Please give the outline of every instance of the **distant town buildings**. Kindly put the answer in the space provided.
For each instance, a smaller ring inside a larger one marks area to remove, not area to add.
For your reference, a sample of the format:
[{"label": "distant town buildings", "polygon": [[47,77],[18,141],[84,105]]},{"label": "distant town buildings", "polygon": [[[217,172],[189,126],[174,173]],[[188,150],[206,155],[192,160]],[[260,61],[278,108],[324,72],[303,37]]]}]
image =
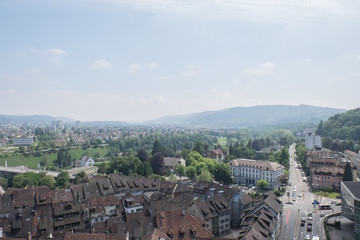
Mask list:
[{"label": "distant town buildings", "polygon": [[270,162],[257,160],[243,159],[235,159],[230,162],[230,166],[232,174],[234,178],[233,181],[238,184],[242,184],[255,186],[258,181],[263,179],[270,183],[269,188],[271,189],[275,189],[279,187],[279,177],[284,174],[285,167],[275,162]]},{"label": "distant town buildings", "polygon": [[321,136],[317,135],[316,135],[313,133],[307,133],[305,136],[305,146],[308,150],[312,150],[316,148],[321,148],[322,146],[322,140]]},{"label": "distant town buildings", "polygon": [[36,136],[31,136],[29,137],[21,137],[12,139],[13,141],[13,145],[16,146],[28,146],[34,144],[36,142],[37,138]]}]

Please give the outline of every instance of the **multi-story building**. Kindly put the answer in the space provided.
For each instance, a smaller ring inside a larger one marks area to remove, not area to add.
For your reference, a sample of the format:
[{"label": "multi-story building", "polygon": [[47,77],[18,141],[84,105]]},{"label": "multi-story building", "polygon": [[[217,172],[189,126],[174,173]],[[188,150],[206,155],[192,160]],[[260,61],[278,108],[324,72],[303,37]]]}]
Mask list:
[{"label": "multi-story building", "polygon": [[308,150],[312,150],[316,148],[321,148],[322,146],[322,140],[321,136],[317,135],[316,135],[313,133],[308,133],[310,134],[306,134],[305,139],[305,146]]},{"label": "multi-story building", "polygon": [[274,162],[260,161],[256,160],[244,159],[235,159],[230,162],[230,167],[232,172],[233,178],[234,183],[240,184],[253,185],[254,187],[259,180],[263,179],[269,182],[269,189],[275,189],[279,186],[279,182],[278,178],[284,174],[285,167],[278,163]]},{"label": "multi-story building", "polygon": [[[310,176],[310,180],[311,186],[315,189],[317,188],[322,189],[325,187],[332,187],[333,189],[340,190],[340,183],[342,180],[346,163],[347,161],[342,153],[327,151],[329,150],[323,150],[321,151],[315,151],[307,153],[307,167],[309,168]],[[357,173],[355,163],[350,163],[353,170],[353,175],[356,179]]]},{"label": "multi-story building", "polygon": [[342,211],[342,215],[354,222],[354,239],[356,240],[360,240],[360,182],[355,182],[349,181],[347,182],[341,182],[341,189]]},{"label": "multi-story building", "polygon": [[227,201],[225,200],[223,196],[212,196],[208,201],[202,202],[198,202],[192,205],[188,210],[189,213],[200,218],[204,221],[206,229],[216,236],[223,236],[229,233],[230,227],[230,215],[231,207]]},{"label": "multi-story building", "polygon": [[35,136],[29,136],[31,137],[27,137],[15,138],[13,140],[13,145],[16,146],[27,146],[31,145],[36,141],[37,137]]}]

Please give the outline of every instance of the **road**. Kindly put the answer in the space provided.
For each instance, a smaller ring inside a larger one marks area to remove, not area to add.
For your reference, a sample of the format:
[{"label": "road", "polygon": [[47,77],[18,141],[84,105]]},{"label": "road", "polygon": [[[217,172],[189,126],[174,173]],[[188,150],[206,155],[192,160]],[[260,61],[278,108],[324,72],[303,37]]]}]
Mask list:
[{"label": "road", "polygon": [[[302,180],[304,179],[300,164],[296,163],[295,158],[295,143],[289,147],[290,163],[290,167],[289,171],[290,175],[289,182],[289,186],[287,186],[285,195],[280,199],[284,202],[283,215],[283,219],[280,237],[279,239],[296,239],[298,240],[305,239],[306,234],[310,236],[310,240],[314,236],[318,236],[323,240],[322,226],[320,226],[321,212],[325,215],[334,212],[331,210],[318,211],[320,210],[312,204],[315,199],[322,203],[330,203],[332,199],[324,199],[326,198],[319,199],[312,193],[307,183]],[[301,216],[307,219],[309,211],[313,213],[313,225],[310,231],[306,230],[308,225],[306,222],[305,226],[300,226]],[[335,211],[339,211],[338,207],[332,205]],[[290,197],[286,196],[289,191]],[[295,201],[292,199],[295,194]],[[295,186],[296,191],[293,190]]]}]

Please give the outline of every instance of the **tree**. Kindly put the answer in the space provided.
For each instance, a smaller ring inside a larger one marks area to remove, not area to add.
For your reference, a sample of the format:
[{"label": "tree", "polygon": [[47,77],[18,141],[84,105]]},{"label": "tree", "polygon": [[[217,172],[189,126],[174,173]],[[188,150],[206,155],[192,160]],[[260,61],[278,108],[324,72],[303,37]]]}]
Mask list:
[{"label": "tree", "polygon": [[48,156],[49,155],[45,154],[41,157],[40,165],[41,163],[41,166],[47,166],[48,164]]},{"label": "tree", "polygon": [[263,189],[261,190],[268,188],[269,184],[266,180],[262,179],[258,181],[257,180],[256,187],[261,189]]},{"label": "tree", "polygon": [[185,166],[181,164],[177,164],[175,167],[175,174],[179,176],[180,178],[181,181],[181,177],[185,176],[186,172],[186,170]]},{"label": "tree", "polygon": [[164,158],[162,154],[163,153],[158,152],[154,154],[150,161],[151,166],[153,171],[153,173],[162,175],[163,173],[164,175]]},{"label": "tree", "polygon": [[90,179],[89,178],[84,171],[81,171],[75,175],[75,182],[76,184],[81,183],[86,183],[90,182]]},{"label": "tree", "polygon": [[288,180],[289,180],[287,176],[286,175],[282,175],[278,177],[278,180],[281,185],[287,185],[288,184]]},{"label": "tree", "polygon": [[353,178],[352,169],[349,161],[347,161],[345,167],[343,178],[343,181],[353,181]]},{"label": "tree", "polygon": [[215,168],[214,173],[214,177],[216,181],[221,182],[224,184],[228,184],[232,182],[232,174],[230,168],[230,166],[226,164],[222,163],[223,164],[218,164]]},{"label": "tree", "polygon": [[56,186],[59,188],[63,189],[67,187],[69,183],[70,177],[68,172],[66,171],[61,171],[56,178]]},{"label": "tree", "polygon": [[106,162],[102,162],[98,167],[98,173],[103,174],[105,174],[106,173],[108,168],[109,168],[109,166]]},{"label": "tree", "polygon": [[194,180],[196,175],[196,170],[195,166],[187,166],[186,169],[186,174],[190,180],[191,179]]},{"label": "tree", "polygon": [[3,189],[7,189],[8,184],[8,180],[2,177],[0,177],[0,185]]},{"label": "tree", "polygon": [[136,172],[138,174],[142,176],[148,176],[153,173],[152,166],[151,168],[150,162],[146,161],[145,162],[141,162],[138,166]]},{"label": "tree", "polygon": [[202,182],[200,181],[207,182],[211,182],[212,180],[211,174],[206,170],[204,169],[202,169],[200,174],[196,179],[197,182]]},{"label": "tree", "polygon": [[159,141],[157,140],[156,140],[153,145],[152,151],[151,154],[153,155],[157,153],[162,153],[163,151],[163,147]]},{"label": "tree", "polygon": [[203,155],[205,150],[204,149],[204,144],[199,141],[197,141],[193,149],[193,151],[194,151],[198,152],[201,156]]},{"label": "tree", "polygon": [[142,149],[137,152],[137,157],[138,157],[140,161],[144,162],[145,161],[149,161],[149,157],[147,151],[144,149]]}]

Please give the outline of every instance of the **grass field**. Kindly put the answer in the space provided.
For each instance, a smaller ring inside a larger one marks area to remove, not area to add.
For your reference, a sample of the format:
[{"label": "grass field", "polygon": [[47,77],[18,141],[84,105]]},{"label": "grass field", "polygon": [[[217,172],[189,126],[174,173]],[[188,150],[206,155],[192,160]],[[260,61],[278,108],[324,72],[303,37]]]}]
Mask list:
[{"label": "grass field", "polygon": [[[27,157],[19,153],[14,156],[13,157],[12,153],[8,153],[6,158],[1,153],[0,156],[0,166],[5,166],[5,162],[7,159],[8,166],[19,166],[19,165],[23,166],[27,165],[29,169],[30,168],[37,169],[38,167],[38,163],[41,161],[42,157],[37,157],[33,156]],[[78,160],[85,154],[90,157],[94,158],[95,154],[99,152],[99,157],[104,157],[107,153],[108,151],[106,147],[104,148],[89,148],[85,150],[81,148],[79,149],[71,149],[70,152],[72,159]],[[53,153],[51,154],[47,154],[48,156],[48,166],[52,166],[55,161],[56,161],[57,157],[57,153]]]},{"label": "grass field", "polygon": [[318,195],[323,194],[321,195],[327,198],[331,198],[336,199],[339,197],[340,197],[340,193],[338,192],[327,192],[321,191],[323,192],[319,191],[314,191],[312,192],[316,195]]}]

